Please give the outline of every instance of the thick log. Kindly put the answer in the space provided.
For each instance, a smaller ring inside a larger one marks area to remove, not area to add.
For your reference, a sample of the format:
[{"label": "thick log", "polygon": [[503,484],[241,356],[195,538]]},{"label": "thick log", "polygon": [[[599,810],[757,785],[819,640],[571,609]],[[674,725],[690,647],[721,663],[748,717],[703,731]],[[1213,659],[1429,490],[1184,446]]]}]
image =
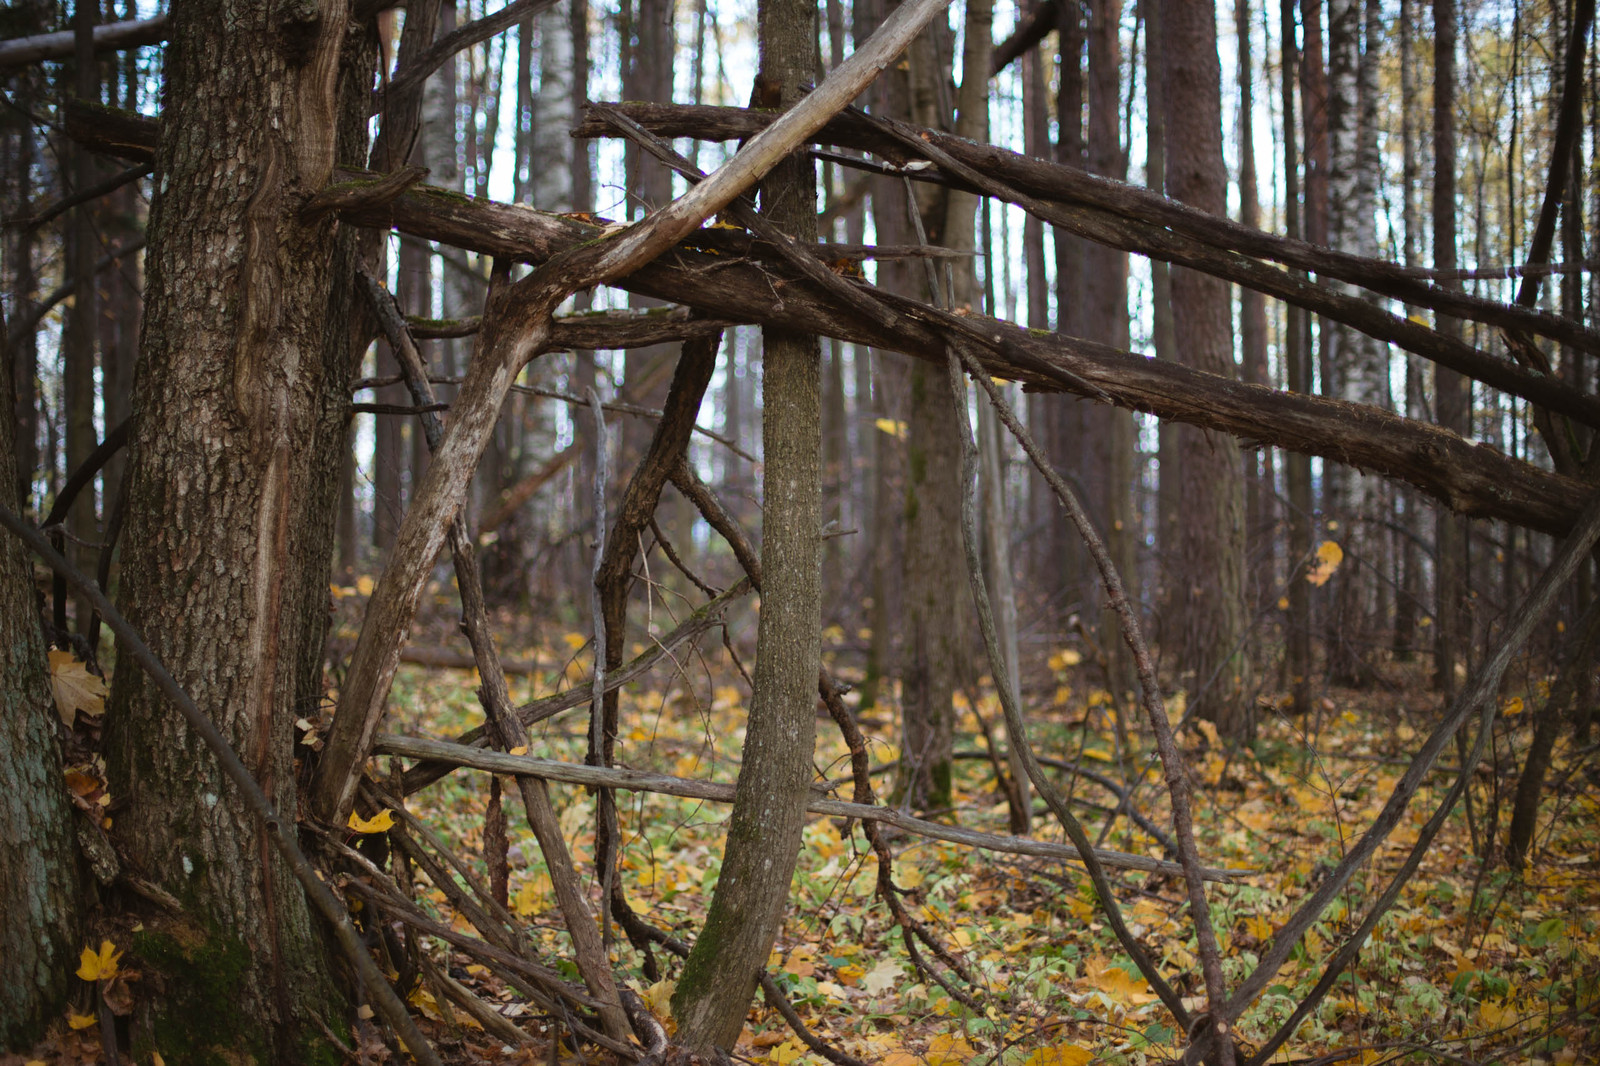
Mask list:
[{"label": "thick log", "polygon": [[[93,44],[96,52],[122,50],[162,43],[167,39],[170,18],[163,14],[147,20],[128,20],[98,25],[93,28]],[[74,31],[66,30],[14,39],[0,43],[0,70],[11,69],[50,59],[64,59],[72,56],[74,48]]]},{"label": "thick log", "polygon": [[[938,131],[917,128],[917,136],[965,164],[1028,195],[1065,204],[1095,207],[1137,221],[1163,226],[1217,248],[1266,259],[1366,288],[1401,301],[1501,328],[1520,328],[1600,355],[1600,333],[1568,319],[1441,288],[1388,261],[1338,252],[1306,242],[1271,234],[1196,209],[1137,186]],[[769,113],[711,106],[629,103],[610,105],[658,136],[733,141],[751,136],[772,121]],[[815,143],[869,152],[900,165],[920,158],[861,115],[846,112],[817,133]],[[596,114],[587,113],[573,133],[577,137],[611,136],[615,131]]]},{"label": "thick log", "polygon": [[[1544,470],[1435,426],[1369,408],[1232,381],[1058,334],[1029,330],[978,315],[957,315],[870,290],[906,309],[905,328],[893,332],[830,301],[781,265],[766,264],[749,244],[733,255],[716,254],[720,231],[707,229],[690,235],[701,252],[682,245],[617,283],[625,289],[692,306],[720,318],[775,324],[942,361],[946,340],[963,337],[989,372],[1039,390],[1070,392],[1233,435],[1249,445],[1271,445],[1322,457],[1407,482],[1465,516],[1495,518],[1557,536],[1571,530],[1586,488],[1580,480]],[[417,184],[387,204],[340,215],[347,223],[386,228],[495,256],[536,264],[601,235],[602,227],[583,220]],[[82,109],[68,112],[68,128],[73,137],[133,159],[147,158],[157,121],[121,113]],[[667,108],[655,120],[658,132],[676,135],[666,118],[681,123],[680,111],[712,112],[731,127],[749,128],[747,113],[738,110]],[[345,171],[338,180],[376,180],[369,172]],[[634,118],[654,105],[625,105]]]}]

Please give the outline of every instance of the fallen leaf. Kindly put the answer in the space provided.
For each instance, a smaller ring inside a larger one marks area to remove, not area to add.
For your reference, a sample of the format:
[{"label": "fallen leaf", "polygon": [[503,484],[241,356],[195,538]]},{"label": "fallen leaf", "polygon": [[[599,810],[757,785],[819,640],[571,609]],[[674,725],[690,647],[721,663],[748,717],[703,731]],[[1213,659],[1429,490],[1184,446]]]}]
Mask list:
[{"label": "fallen leaf", "polygon": [[104,680],[89,673],[85,664],[73,656],[70,652],[51,650],[49,656],[52,690],[59,715],[68,728],[72,727],[78,710],[92,716],[103,713],[107,690]]},{"label": "fallen leaf", "polygon": [[393,827],[394,823],[393,812],[386,807],[371,819],[365,819],[353,811],[349,817],[348,826],[357,833],[366,834],[372,834],[386,831]]},{"label": "fallen leaf", "polygon": [[903,972],[902,967],[891,959],[883,959],[860,979],[860,986],[872,995],[878,995],[896,986]]},{"label": "fallen leaf", "polygon": [[76,975],[83,980],[93,982],[114,977],[118,970],[118,961],[122,955],[109,940],[103,940],[98,952],[88,947],[83,949]]},{"label": "fallen leaf", "polygon": [[1062,1044],[1035,1049],[1024,1061],[1023,1066],[1083,1066],[1093,1060],[1093,1054],[1090,1050],[1074,1044]]},{"label": "fallen leaf", "polygon": [[930,1039],[927,1055],[927,1062],[932,1066],[963,1066],[979,1058],[976,1049],[963,1037],[952,1034],[939,1034]]},{"label": "fallen leaf", "polygon": [[79,1014],[75,1012],[69,1012],[68,1019],[69,1028],[76,1030],[82,1030],[90,1027],[96,1025],[97,1019],[94,1015],[84,1014]]}]

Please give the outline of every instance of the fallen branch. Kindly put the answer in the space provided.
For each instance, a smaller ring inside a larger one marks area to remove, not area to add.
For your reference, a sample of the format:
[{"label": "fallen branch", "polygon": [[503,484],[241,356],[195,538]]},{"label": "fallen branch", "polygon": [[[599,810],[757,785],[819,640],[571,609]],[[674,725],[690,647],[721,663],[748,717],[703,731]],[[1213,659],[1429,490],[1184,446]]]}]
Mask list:
[{"label": "fallen branch", "polygon": [[[1497,519],[1558,536],[1570,531],[1587,488],[1581,480],[1541,469],[1438,427],[1360,405],[1247,384],[1059,334],[1034,331],[978,315],[957,315],[886,294],[907,312],[897,332],[829,301],[793,272],[749,258],[732,258],[678,249],[618,280],[624,289],[703,309],[713,315],[816,333],[926,358],[941,350],[949,328],[965,332],[987,373],[1037,389],[1107,397],[1117,405],[1231,435],[1253,446],[1270,445],[1318,456],[1406,482],[1464,516]],[[577,219],[417,185],[380,211],[343,213],[346,222],[385,228],[499,257],[537,264],[601,236],[600,228]],[[76,139],[133,158],[148,158],[158,123],[135,115],[67,108],[68,129]],[[657,133],[673,133],[673,123],[643,121],[640,104],[620,108]],[[751,124],[745,112],[731,111],[742,130]],[[697,243],[717,231],[697,231]]]},{"label": "fallen branch", "polygon": [[[45,60],[71,58],[75,47],[75,31],[67,30],[14,39],[0,43],[0,71],[25,66]],[[96,52],[130,49],[165,42],[169,29],[170,15],[162,14],[148,20],[129,20],[93,26],[93,44]]]},{"label": "fallen branch", "polygon": [[[504,753],[447,742],[385,734],[374,740],[374,753],[417,759],[427,763],[470,768],[504,774],[525,774],[568,784],[655,793],[716,802],[733,802],[734,786],[624,768],[590,766]],[[1081,861],[1076,848],[1044,841],[989,833],[925,821],[892,808],[813,797],[806,809],[815,814],[880,822],[920,836],[990,851],[1031,856],[1076,863]],[[1096,858],[1105,866],[1171,875],[1182,875],[1180,864],[1106,849],[1092,849]],[[1207,881],[1226,883],[1254,871],[1205,867],[1201,869]]]}]

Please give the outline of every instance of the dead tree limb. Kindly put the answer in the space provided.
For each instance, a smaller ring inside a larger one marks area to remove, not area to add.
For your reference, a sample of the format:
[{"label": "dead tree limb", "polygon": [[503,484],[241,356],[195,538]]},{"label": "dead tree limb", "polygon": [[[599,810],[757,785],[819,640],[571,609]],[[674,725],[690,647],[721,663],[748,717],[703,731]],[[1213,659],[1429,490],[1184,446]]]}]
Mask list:
[{"label": "dead tree limb", "polygon": [[[749,256],[724,256],[679,247],[618,282],[625,289],[700,308],[715,316],[784,326],[927,358],[942,350],[943,333],[952,321],[973,332],[973,352],[989,373],[1037,389],[1107,396],[1117,405],[1236,436],[1249,445],[1270,445],[1327,458],[1408,483],[1460,514],[1501,520],[1558,536],[1570,531],[1587,486],[1579,479],[1546,471],[1437,427],[1357,405],[1241,383],[1058,334],[1036,332],[977,315],[957,316],[899,298],[909,310],[902,329],[894,332],[829,301],[792,273]],[[384,228],[522,262],[538,263],[600,236],[601,228],[576,219],[417,185],[381,210],[342,215],[347,222]],[[88,113],[68,111],[69,129],[76,138],[132,158],[148,157],[157,124],[134,115]],[[695,244],[715,248],[717,230],[694,233]],[[673,125],[656,121],[655,132],[673,134]],[[639,107],[626,104],[625,112],[639,118]]]},{"label": "dead tree limb", "polygon": [[[601,1025],[612,1039],[625,1041],[631,1032],[603,944],[543,780],[520,774],[516,779],[528,820],[542,853],[563,918],[573,943],[576,964],[591,994],[598,1000]],[[505,675],[490,630],[474,546],[463,515],[456,513],[450,521],[448,535],[462,606],[462,627],[471,646],[482,683],[478,694],[497,745],[506,751],[525,744],[525,728],[516,721]],[[426,376],[426,368],[395,301],[376,279],[363,270],[359,278],[379,324],[399,359],[409,389],[418,407],[431,407],[437,398]],[[428,449],[436,455],[444,438],[444,426],[437,414],[430,411],[420,416]]]},{"label": "dead tree limb", "polygon": [[[1304,241],[1274,235],[1198,210],[1145,189],[1074,168],[916,126],[917,139],[986,175],[1040,199],[1096,208],[1166,228],[1215,247],[1273,261],[1369,289],[1401,301],[1452,316],[1505,328],[1519,328],[1600,355],[1600,333],[1576,321],[1431,285],[1395,263],[1327,249]],[[733,140],[750,137],[773,120],[763,111],[695,105],[628,103],[613,105],[657,136]],[[922,158],[856,111],[839,116],[818,132],[814,143],[870,152],[898,165]],[[597,116],[586,115],[573,132],[575,137],[609,136],[610,126]]]},{"label": "dead tree limb", "polygon": [[[522,756],[441,741],[384,734],[375,741],[373,752],[506,774],[525,774],[568,784],[664,794],[716,802],[733,802],[734,786],[618,767],[603,767]],[[1076,847],[1019,837],[1005,836],[926,821],[889,807],[827,799],[818,793],[808,802],[807,811],[824,816],[868,820],[890,825],[916,835],[996,852],[1036,856],[1059,861],[1080,862]],[[1183,868],[1177,863],[1105,849],[1091,849],[1103,866],[1180,876]],[[1204,879],[1224,884],[1254,871],[1203,867]]]}]

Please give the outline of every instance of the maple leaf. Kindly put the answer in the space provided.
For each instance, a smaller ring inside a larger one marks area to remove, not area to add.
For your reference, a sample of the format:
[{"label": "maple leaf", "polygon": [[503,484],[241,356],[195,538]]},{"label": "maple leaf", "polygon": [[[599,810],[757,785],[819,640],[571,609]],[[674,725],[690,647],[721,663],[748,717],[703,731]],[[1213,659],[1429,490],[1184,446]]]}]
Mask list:
[{"label": "maple leaf", "polygon": [[75,975],[86,981],[97,981],[114,977],[118,971],[118,961],[122,955],[110,940],[103,940],[98,952],[86,946],[81,954],[80,965]]},{"label": "maple leaf", "polygon": [[72,728],[78,710],[92,716],[102,714],[107,690],[104,680],[89,673],[85,664],[66,651],[50,650],[49,655],[52,691],[59,714],[67,727]]},{"label": "maple leaf", "polygon": [[353,812],[349,815],[348,827],[360,834],[372,834],[386,831],[394,826],[393,812],[386,807],[371,819],[365,819]]},{"label": "maple leaf", "polygon": [[860,986],[872,995],[878,995],[896,986],[902,973],[902,966],[890,959],[884,959],[860,978]]},{"label": "maple leaf", "polygon": [[1142,977],[1134,978],[1118,965],[1097,959],[1087,961],[1085,978],[1095,989],[1114,1002],[1128,1006],[1139,1006],[1153,1001],[1155,997]]}]

